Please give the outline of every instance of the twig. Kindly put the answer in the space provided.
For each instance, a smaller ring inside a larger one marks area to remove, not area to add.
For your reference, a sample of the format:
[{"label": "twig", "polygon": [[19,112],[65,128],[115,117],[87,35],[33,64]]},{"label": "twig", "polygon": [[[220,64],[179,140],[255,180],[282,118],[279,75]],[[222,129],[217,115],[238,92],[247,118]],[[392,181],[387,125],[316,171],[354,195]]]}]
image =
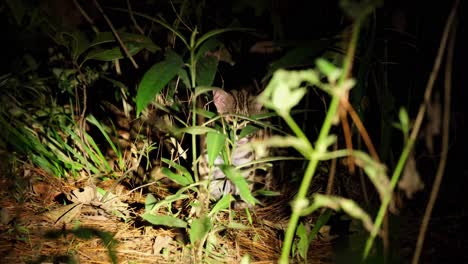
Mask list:
[{"label": "twig", "polygon": [[130,0],[127,0],[127,4],[130,18],[132,21],[134,25],[138,32],[142,35],[144,35],[144,31],[143,30],[138,24],[133,14],[132,8],[131,7]]},{"label": "twig", "polygon": [[73,2],[75,6],[88,23],[90,24],[93,30],[93,31],[98,32],[100,32],[99,31],[94,22],[91,18],[81,6],[77,0],[73,0]]},{"label": "twig", "polygon": [[[418,263],[422,250],[427,229],[434,205],[435,205],[436,200],[444,174],[448,153],[449,137],[450,115],[451,90],[452,88],[452,75],[453,58],[456,30],[456,24],[451,29],[451,36],[447,54],[445,73],[445,88],[444,103],[443,126],[442,134],[441,157],[433,186],[428,204],[427,205],[422,222],[419,232],[418,238],[414,255],[413,256],[412,263],[414,264]],[[458,0],[453,7],[451,17],[453,17],[458,4]]]},{"label": "twig", "polygon": [[101,13],[111,29],[116,39],[117,40],[124,51],[126,55],[132,63],[135,68],[138,69],[139,67],[136,62],[131,55],[128,49],[121,39],[118,33],[110,20],[104,12],[97,0],[94,0],[95,5],[96,7]]},{"label": "twig", "polygon": [[[329,173],[328,181],[326,191],[326,195],[332,195],[333,187],[334,183],[334,179],[336,175],[337,159],[335,158],[331,160],[331,163]],[[335,144],[333,146],[333,151],[336,151],[338,147],[336,141]],[[325,210],[325,208],[323,208],[322,212],[326,211]]]},{"label": "twig", "polygon": [[[425,116],[426,108],[429,103],[435,81],[439,71],[443,53],[446,47],[449,32],[454,20],[455,12],[459,1],[457,0],[455,3],[447,20],[442,37],[438,51],[431,74],[425,89],[424,102],[420,105],[414,126],[407,144],[404,148],[391,179],[390,187],[393,191],[397,183],[403,167],[404,162],[407,158],[416,140],[419,133],[424,116]],[[384,216],[391,199],[391,197],[387,197],[383,201],[376,218],[372,232],[366,243],[363,256],[365,260],[368,255],[382,222]]]}]

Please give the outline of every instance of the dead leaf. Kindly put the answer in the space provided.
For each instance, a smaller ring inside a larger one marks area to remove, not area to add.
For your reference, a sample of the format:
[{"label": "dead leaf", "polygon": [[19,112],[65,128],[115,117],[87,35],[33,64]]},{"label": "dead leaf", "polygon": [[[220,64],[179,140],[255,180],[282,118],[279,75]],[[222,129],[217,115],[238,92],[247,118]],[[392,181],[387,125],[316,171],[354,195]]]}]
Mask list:
[{"label": "dead leaf", "polygon": [[156,238],[153,244],[153,253],[154,255],[158,255],[160,254],[162,249],[167,248],[170,244],[171,241],[172,243],[172,238],[168,236],[156,236]]},{"label": "dead leaf", "polygon": [[413,194],[423,189],[424,187],[424,183],[423,183],[419,174],[416,167],[416,163],[414,157],[415,156],[411,153],[409,156],[404,169],[402,177],[398,184],[399,189],[405,191],[406,197],[410,199],[412,199]]},{"label": "dead leaf", "polygon": [[10,221],[12,219],[12,215],[9,212],[9,210],[3,207],[0,211],[0,224],[5,225],[7,225]]},{"label": "dead leaf", "polygon": [[82,188],[73,190],[67,195],[67,199],[73,202],[74,203],[78,203],[89,204],[96,199],[96,189],[90,186],[87,186]]},{"label": "dead leaf", "polygon": [[45,213],[44,215],[54,222],[56,224],[69,223],[78,216],[80,215],[82,206],[84,204],[80,203],[74,203],[68,205],[62,206],[54,210]]}]

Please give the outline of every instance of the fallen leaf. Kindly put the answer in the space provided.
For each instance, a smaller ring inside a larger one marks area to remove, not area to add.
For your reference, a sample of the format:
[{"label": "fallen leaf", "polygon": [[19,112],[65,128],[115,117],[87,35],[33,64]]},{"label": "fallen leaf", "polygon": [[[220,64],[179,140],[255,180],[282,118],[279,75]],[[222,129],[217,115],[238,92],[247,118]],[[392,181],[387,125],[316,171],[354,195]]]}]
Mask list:
[{"label": "fallen leaf", "polygon": [[45,213],[44,215],[54,222],[56,224],[69,223],[74,219],[81,213],[82,203],[74,203],[68,205],[62,206],[54,210]]},{"label": "fallen leaf", "polygon": [[160,254],[162,249],[167,248],[172,240],[172,238],[168,236],[156,236],[156,238],[153,244],[153,253],[154,255],[158,255]]},{"label": "fallen leaf", "polygon": [[416,163],[414,157],[415,156],[411,153],[409,156],[404,169],[402,177],[398,184],[399,189],[403,190],[405,193],[407,198],[412,199],[414,193],[418,192],[424,188],[424,183],[423,183],[419,174],[416,167]]}]

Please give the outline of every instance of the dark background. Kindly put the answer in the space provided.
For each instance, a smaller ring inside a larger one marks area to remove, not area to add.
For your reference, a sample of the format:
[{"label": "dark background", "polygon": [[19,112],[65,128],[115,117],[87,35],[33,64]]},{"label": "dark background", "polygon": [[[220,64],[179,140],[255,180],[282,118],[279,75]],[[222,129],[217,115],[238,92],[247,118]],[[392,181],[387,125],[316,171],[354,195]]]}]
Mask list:
[{"label": "dark background", "polygon": [[[363,87],[363,94],[357,96],[351,92],[350,102],[360,102],[363,97],[368,97],[368,107],[360,112],[376,146],[391,171],[402,148],[402,140],[399,133],[391,128],[390,121],[397,120],[399,106],[407,107],[411,119],[415,117],[423,96],[424,90],[433,66],[445,23],[454,1],[387,1],[368,18],[361,33],[353,73]],[[268,66],[284,54],[249,54],[248,49],[256,42],[262,40],[273,40],[279,43],[289,43],[293,46],[315,40],[331,38],[335,36],[346,37],[342,32],[351,26],[353,21],[341,10],[337,1],[276,0],[256,14],[253,1],[203,1],[205,9],[196,11],[204,15],[187,17],[188,22],[199,25],[200,32],[234,25],[255,28],[257,34],[230,33],[223,36],[222,41],[231,46],[236,66],[220,64],[219,70],[228,85],[238,86],[255,78],[259,81],[268,71]],[[465,241],[467,213],[466,192],[468,185],[467,150],[466,95],[466,76],[467,40],[466,2],[462,1],[458,8],[456,40],[454,56],[449,155],[444,177],[427,235],[421,263],[460,263],[468,261],[465,253],[468,248]],[[420,174],[425,184],[425,190],[416,194],[413,200],[406,200],[400,216],[394,216],[392,222],[395,233],[391,234],[396,252],[400,252],[399,262],[408,262],[413,252],[418,228],[430,193],[440,157],[440,136],[433,139],[436,147],[435,154],[429,154],[422,141],[417,143],[415,155]],[[25,66],[22,59],[24,54],[29,54],[42,64],[36,72],[46,75],[50,73],[47,48],[57,45],[38,27],[29,28],[13,23],[8,5],[2,4],[0,23],[2,30],[2,59],[0,63],[0,74],[12,73],[19,75]],[[64,2],[52,1],[27,1],[32,8],[41,7],[51,20],[61,21],[65,29],[89,31],[89,25],[80,16],[74,7]],[[171,23],[175,16],[169,4],[156,1],[131,1],[133,10],[161,16]],[[118,78],[133,88],[149,67],[161,57],[156,55],[140,63],[141,69],[134,70],[127,61],[122,62],[124,74]],[[105,9],[106,13],[117,28],[132,27],[127,16]],[[91,2],[82,4],[95,20],[97,26],[104,31],[109,30],[107,25]],[[314,134],[324,113],[317,113],[307,124],[309,134]],[[443,62],[434,89],[443,98],[444,66]],[[167,30],[153,31],[152,37],[157,44],[163,46],[167,37]],[[119,7],[126,8],[125,1],[99,1],[103,7]],[[98,99],[107,95],[96,89],[90,89],[90,98]],[[314,66],[312,58],[309,65],[291,65],[290,69],[300,69]],[[383,97],[391,97],[393,102],[384,109]],[[387,125],[381,126],[382,117]],[[281,27],[275,27],[275,20]],[[382,136],[386,131],[389,137]],[[197,6],[194,0],[193,7]]]}]

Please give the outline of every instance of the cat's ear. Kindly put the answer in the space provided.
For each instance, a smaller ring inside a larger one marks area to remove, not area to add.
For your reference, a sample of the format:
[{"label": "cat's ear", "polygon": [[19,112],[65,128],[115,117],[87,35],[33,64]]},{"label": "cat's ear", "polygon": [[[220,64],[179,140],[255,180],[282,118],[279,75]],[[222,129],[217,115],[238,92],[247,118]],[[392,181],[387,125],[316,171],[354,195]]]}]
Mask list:
[{"label": "cat's ear", "polygon": [[235,100],[233,96],[229,93],[221,89],[217,88],[216,87],[213,91],[214,104],[215,104],[217,111],[219,114],[232,113],[234,112],[235,104]]}]

